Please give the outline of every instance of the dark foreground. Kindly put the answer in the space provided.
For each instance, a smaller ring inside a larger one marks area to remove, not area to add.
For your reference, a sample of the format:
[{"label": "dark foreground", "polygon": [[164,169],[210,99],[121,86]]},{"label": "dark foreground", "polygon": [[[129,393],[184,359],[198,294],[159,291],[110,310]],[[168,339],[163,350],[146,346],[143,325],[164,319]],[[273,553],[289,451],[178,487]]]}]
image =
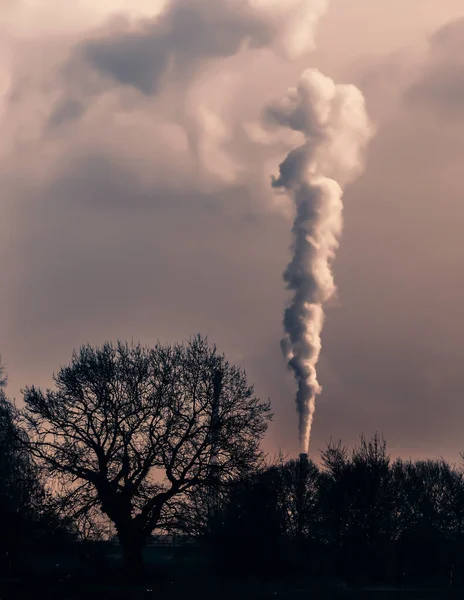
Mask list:
[{"label": "dark foreground", "polygon": [[24,582],[15,581],[3,582],[0,600],[12,599],[16,600],[42,598],[49,600],[134,600],[145,599],[188,600],[198,598],[202,600],[299,600],[305,599],[324,600],[428,600],[456,599],[463,597],[463,589],[430,589],[410,588],[406,589],[384,588],[369,588],[351,589],[346,586],[327,583],[318,585],[295,586],[290,584],[283,585],[266,583],[220,581],[212,582],[190,582],[161,581],[151,582],[149,578],[145,582],[131,583],[115,579],[111,581],[99,582],[60,581],[52,582],[48,581]]},{"label": "dark foreground", "polygon": [[[464,597],[464,581],[461,572],[444,570],[438,575],[429,574],[427,581],[423,572],[419,578],[406,574],[393,585],[379,584],[364,562],[365,579],[354,579],[356,573],[345,568],[347,576],[354,576],[349,584],[340,576],[336,576],[328,563],[326,572],[315,573],[316,556],[308,556],[298,562],[292,561],[291,547],[277,560],[267,560],[257,552],[253,562],[243,561],[243,548],[238,560],[231,556],[213,555],[199,544],[146,547],[144,554],[145,570],[144,575],[129,578],[125,573],[120,548],[113,544],[97,544],[91,552],[89,548],[77,555],[62,552],[52,555],[36,554],[26,570],[8,578],[0,578],[0,600],[32,600],[43,598],[50,600],[197,600],[324,600],[450,600]],[[376,583],[369,585],[364,580],[368,577]]]}]

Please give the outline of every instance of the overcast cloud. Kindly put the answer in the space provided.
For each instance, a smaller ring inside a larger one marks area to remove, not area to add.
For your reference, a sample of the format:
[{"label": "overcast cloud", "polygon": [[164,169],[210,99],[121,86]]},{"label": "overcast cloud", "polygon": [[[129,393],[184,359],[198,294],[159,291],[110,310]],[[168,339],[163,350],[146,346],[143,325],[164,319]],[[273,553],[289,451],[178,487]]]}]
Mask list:
[{"label": "overcast cloud", "polygon": [[[188,2],[175,1],[168,13],[152,14],[149,2],[83,3],[67,9],[51,0],[0,3],[1,86],[5,92],[0,101],[0,243],[2,282],[0,289],[0,350],[10,375],[10,393],[20,399],[19,389],[27,384],[49,385],[52,372],[69,360],[72,349],[85,342],[100,343],[110,338],[139,339],[145,343],[181,340],[199,331],[209,335],[232,360],[245,366],[261,397],[271,396],[277,416],[266,443],[269,450],[297,451],[298,443],[293,383],[280,354],[282,310],[287,299],[281,275],[289,257],[291,217],[285,196],[273,196],[269,178],[297,138],[272,139],[258,127],[262,106],[295,84],[303,68],[316,66],[339,81],[356,83],[364,93],[378,132],[370,147],[365,175],[345,193],[345,230],[335,266],[338,297],[327,316],[319,374],[324,391],[318,401],[312,436],[313,453],[332,436],[353,444],[360,432],[383,430],[395,453],[410,456],[443,455],[457,461],[464,447],[461,367],[464,333],[464,270],[461,264],[464,184],[462,179],[464,68],[464,24],[462,2],[359,0],[333,0],[316,33],[318,50],[312,51],[311,36],[294,45],[292,16],[276,30],[279,12],[263,16],[259,3],[244,19],[235,2]],[[323,3],[312,8],[322,15]]]}]

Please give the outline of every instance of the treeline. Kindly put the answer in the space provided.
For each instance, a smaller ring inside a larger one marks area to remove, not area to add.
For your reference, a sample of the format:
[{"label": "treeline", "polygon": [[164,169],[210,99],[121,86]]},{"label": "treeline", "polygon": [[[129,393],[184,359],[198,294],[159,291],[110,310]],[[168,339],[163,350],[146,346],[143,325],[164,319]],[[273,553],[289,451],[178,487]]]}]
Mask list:
[{"label": "treeline", "polygon": [[0,547],[0,576],[5,579],[39,571],[42,557],[56,555],[61,566],[71,555],[100,572],[104,565],[105,524],[112,522],[128,574],[139,577],[143,568],[144,548],[152,533],[183,533],[199,541],[193,552],[204,555],[214,572],[279,579],[338,580],[352,584],[432,584],[460,586],[464,567],[464,479],[462,470],[441,460],[414,462],[390,459],[385,441],[378,434],[349,451],[340,444],[329,444],[318,462],[276,459],[270,464],[259,447],[271,416],[269,403],[258,400],[243,371],[233,366],[205,339],[198,336],[185,345],[143,347],[137,344],[106,344],[99,349],[86,346],[73,354],[70,364],[57,371],[54,390],[24,389],[24,406],[20,409],[6,398],[4,370],[0,371],[0,516],[3,520]]},{"label": "treeline", "polygon": [[198,501],[184,507],[178,517],[179,531],[203,533],[211,540],[218,566],[225,565],[241,572],[260,572],[278,577],[311,577],[317,579],[342,581],[351,584],[387,584],[396,586],[425,585],[460,587],[464,573],[464,473],[442,460],[417,461],[391,460],[388,454],[386,443],[378,434],[368,440],[362,437],[359,445],[351,451],[339,444],[332,444],[322,453],[319,466],[310,461],[305,468],[297,459],[274,465],[240,482],[236,482],[221,499],[219,510],[214,521],[200,518],[209,511],[200,509]]}]

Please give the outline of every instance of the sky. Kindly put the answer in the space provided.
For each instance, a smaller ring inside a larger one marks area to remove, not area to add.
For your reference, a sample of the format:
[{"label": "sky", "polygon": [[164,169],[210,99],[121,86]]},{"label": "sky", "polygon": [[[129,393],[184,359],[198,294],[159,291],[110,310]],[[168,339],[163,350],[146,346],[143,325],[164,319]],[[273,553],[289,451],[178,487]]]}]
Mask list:
[{"label": "sky", "polygon": [[[264,444],[268,451],[293,455],[298,449],[295,384],[281,356],[282,312],[289,298],[281,276],[290,257],[291,204],[271,189],[271,177],[297,138],[281,133],[275,140],[261,139],[261,109],[296,83],[305,67],[318,68],[339,83],[353,83],[363,92],[376,133],[367,150],[363,174],[347,188],[344,197],[344,230],[334,267],[337,296],[328,306],[318,371],[323,390],[317,401],[310,452],[313,457],[332,438],[353,446],[361,433],[383,432],[393,455],[416,458],[443,456],[457,463],[464,448],[461,363],[464,337],[464,280],[462,258],[464,119],[464,8],[460,0],[331,0],[323,16],[323,0],[289,0],[283,13],[277,0],[191,0],[185,12],[185,1],[110,0],[0,0],[0,352],[9,374],[9,394],[20,403],[24,385],[51,385],[53,372],[69,361],[73,348],[120,338],[146,343],[184,341],[197,332],[207,335],[231,361],[244,367],[259,396],[271,398],[275,417]],[[300,19],[305,1],[319,19]]]}]

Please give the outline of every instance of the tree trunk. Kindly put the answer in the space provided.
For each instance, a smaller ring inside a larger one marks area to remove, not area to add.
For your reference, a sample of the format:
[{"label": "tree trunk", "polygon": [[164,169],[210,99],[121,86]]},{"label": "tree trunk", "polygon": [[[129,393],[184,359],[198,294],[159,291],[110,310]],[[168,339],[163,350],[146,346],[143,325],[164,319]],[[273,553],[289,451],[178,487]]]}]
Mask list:
[{"label": "tree trunk", "polygon": [[119,532],[118,535],[122,551],[124,566],[127,576],[134,579],[141,577],[144,572],[144,566],[143,551],[145,544],[144,537],[134,532]]}]

